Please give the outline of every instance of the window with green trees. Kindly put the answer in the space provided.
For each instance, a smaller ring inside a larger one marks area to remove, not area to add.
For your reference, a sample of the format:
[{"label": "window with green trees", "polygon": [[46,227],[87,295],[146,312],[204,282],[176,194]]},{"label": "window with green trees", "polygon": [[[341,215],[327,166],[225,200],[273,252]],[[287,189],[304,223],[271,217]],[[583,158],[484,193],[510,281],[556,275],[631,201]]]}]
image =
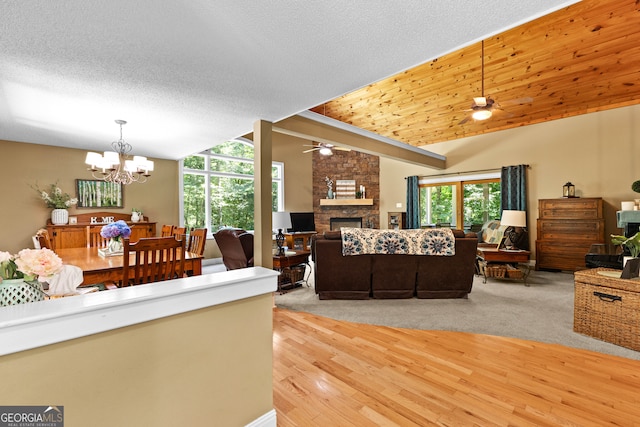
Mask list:
[{"label": "window with green trees", "polygon": [[[236,140],[223,143],[201,153],[187,157],[182,162],[182,217],[187,227],[205,227],[213,233],[223,227],[235,227],[250,230],[254,230],[254,186],[253,145],[250,141]],[[284,165],[280,162],[272,162],[272,210],[283,210],[283,175]]]},{"label": "window with green trees", "polygon": [[501,186],[499,177],[488,179],[450,182],[442,183],[420,183],[420,208],[421,226],[428,226],[448,224],[455,228],[466,229],[480,226],[490,219],[500,219],[501,209]]}]

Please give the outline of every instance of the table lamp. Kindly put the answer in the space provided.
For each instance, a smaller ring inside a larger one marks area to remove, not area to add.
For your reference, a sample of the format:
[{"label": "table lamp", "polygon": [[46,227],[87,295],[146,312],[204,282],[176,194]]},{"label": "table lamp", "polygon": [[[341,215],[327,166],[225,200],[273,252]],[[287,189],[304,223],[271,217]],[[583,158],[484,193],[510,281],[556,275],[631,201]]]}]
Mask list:
[{"label": "table lamp", "polygon": [[272,226],[274,230],[278,230],[276,237],[276,242],[278,249],[278,255],[283,255],[284,253],[283,245],[285,238],[283,231],[291,227],[291,223],[290,212],[285,211],[272,212]]},{"label": "table lamp", "polygon": [[518,243],[521,243],[526,232],[526,211],[510,210],[503,210],[500,222],[501,226],[507,226],[505,233],[509,240],[509,249],[513,249],[515,247],[522,249]]}]

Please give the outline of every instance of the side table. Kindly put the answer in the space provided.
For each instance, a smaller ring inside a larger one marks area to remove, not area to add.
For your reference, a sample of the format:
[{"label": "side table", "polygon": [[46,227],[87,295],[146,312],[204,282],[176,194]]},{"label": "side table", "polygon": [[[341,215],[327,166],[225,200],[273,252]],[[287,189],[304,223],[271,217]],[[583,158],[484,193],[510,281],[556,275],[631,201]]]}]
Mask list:
[{"label": "side table", "polygon": [[[480,272],[483,276],[483,283],[486,283],[487,277],[494,277],[504,279],[523,280],[525,286],[529,286],[526,281],[531,269],[528,263],[531,252],[524,250],[515,250],[499,249],[492,247],[478,247],[477,253]],[[488,271],[493,271],[492,268],[502,273],[498,275],[488,275]]]},{"label": "side table", "polygon": [[[281,273],[278,279],[278,289],[281,293],[285,286],[289,285],[292,288],[299,286],[303,283],[305,283],[309,286],[308,281],[304,275],[304,267],[310,266],[308,259],[311,251],[299,250],[297,251],[287,251],[282,255],[273,255],[273,269],[278,271]],[[297,267],[304,266],[300,274]]]}]

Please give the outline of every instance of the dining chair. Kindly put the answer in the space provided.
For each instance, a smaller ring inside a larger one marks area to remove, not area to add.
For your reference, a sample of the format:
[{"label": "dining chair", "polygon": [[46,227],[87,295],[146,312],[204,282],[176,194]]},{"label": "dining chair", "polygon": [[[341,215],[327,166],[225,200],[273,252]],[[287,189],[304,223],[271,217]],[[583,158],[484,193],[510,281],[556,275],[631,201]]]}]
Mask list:
[{"label": "dining chair", "polygon": [[173,234],[173,230],[174,226],[172,225],[163,225],[161,229],[161,237],[165,237],[172,236]]},{"label": "dining chair", "polygon": [[48,231],[45,229],[40,229],[34,237],[38,242],[41,249],[45,248],[49,249],[53,249],[53,247]]},{"label": "dining chair", "polygon": [[104,237],[100,234],[101,230],[101,227],[86,226],[86,247],[90,248],[91,247],[105,248],[108,246],[110,239]]},{"label": "dining chair", "polygon": [[[207,233],[207,228],[193,228],[189,234],[188,242],[187,244],[186,251],[202,256],[204,255]],[[194,271],[187,270],[186,272],[187,276],[192,276]]]},{"label": "dining chair", "polygon": [[207,230],[206,228],[193,228],[189,234],[188,242],[186,251],[194,253],[203,256],[206,242]]},{"label": "dining chair", "polygon": [[183,227],[173,226],[172,234],[176,239],[181,240],[186,240],[186,227]]},{"label": "dining chair", "polygon": [[174,279],[183,277],[184,273],[185,257],[185,244],[184,240],[179,240],[171,236],[166,237],[142,238],[135,243],[131,244],[128,238],[124,238],[124,244],[123,259],[127,261],[132,253],[134,257],[134,261],[133,265],[129,265],[130,263],[124,261],[122,286],[131,286]]}]

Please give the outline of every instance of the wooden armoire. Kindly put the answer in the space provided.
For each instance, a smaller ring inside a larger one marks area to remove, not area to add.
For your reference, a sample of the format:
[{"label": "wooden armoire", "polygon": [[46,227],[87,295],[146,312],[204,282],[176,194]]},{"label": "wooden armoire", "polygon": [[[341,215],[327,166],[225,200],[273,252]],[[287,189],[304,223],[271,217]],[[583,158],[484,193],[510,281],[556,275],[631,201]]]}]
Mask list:
[{"label": "wooden armoire", "polygon": [[540,199],[538,209],[536,251],[536,269],[563,270],[574,271],[586,268],[585,257],[592,244],[605,243],[605,226],[603,212],[603,198],[560,198],[558,199]]}]

